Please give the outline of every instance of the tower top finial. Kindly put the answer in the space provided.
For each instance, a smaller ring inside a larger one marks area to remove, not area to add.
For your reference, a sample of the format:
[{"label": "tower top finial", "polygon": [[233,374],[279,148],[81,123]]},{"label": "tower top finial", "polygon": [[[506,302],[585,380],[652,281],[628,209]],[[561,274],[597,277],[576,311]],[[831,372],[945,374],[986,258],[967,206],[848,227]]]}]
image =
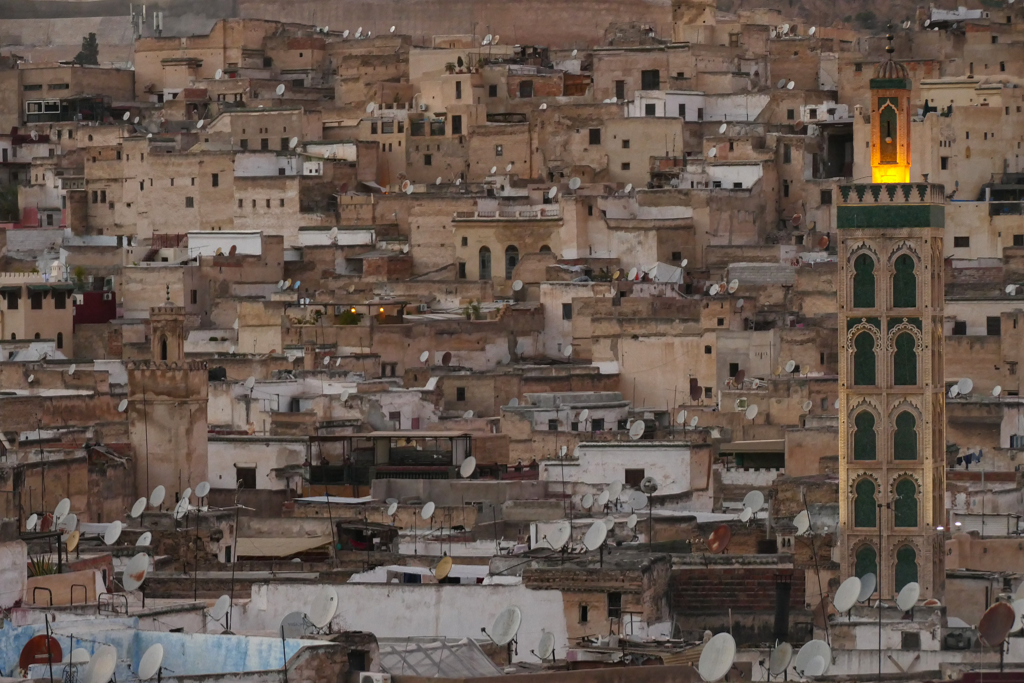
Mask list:
[{"label": "tower top finial", "polygon": [[166,295],[165,293],[166,298],[165,301],[170,304],[169,284],[167,284],[166,287]]},{"label": "tower top finial", "polygon": [[888,44],[885,48],[885,52],[891,57],[895,50],[893,46],[894,36],[891,32],[886,37]]}]

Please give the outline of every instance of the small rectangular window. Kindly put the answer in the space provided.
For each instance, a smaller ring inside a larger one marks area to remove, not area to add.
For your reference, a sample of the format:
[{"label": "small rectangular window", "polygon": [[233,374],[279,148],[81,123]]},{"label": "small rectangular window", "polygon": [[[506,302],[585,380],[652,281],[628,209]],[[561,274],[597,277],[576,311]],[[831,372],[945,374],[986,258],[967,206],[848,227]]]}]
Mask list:
[{"label": "small rectangular window", "polygon": [[713,352],[713,347],[710,345],[705,345],[704,350],[705,355],[711,355]]},{"label": "small rectangular window", "polygon": [[573,316],[573,309],[571,303],[562,303],[562,319],[567,321],[572,320]]},{"label": "small rectangular window", "polygon": [[61,310],[66,309],[66,300],[67,296],[65,292],[55,291],[53,293],[54,309]]},{"label": "small rectangular window", "polygon": [[194,208],[194,198],[190,196],[189,196],[185,198],[185,204],[186,208]]},{"label": "small rectangular window", "polygon": [[630,147],[630,140],[628,139],[623,139],[622,142],[622,148],[625,149],[629,149]]},{"label": "small rectangular window", "polygon": [[432,166],[432,155],[430,154],[424,154],[424,165],[427,166]]},{"label": "small rectangular window", "polygon": [[615,96],[617,100],[625,100],[625,85],[626,85],[624,80],[615,80]]},{"label": "small rectangular window", "polygon": [[966,321],[954,321],[952,332],[952,336],[966,336],[967,330]]},{"label": "small rectangular window", "polygon": [[729,363],[729,378],[735,378],[739,371],[739,363]]},{"label": "small rectangular window", "polygon": [[601,145],[601,128],[590,128],[589,131],[589,145]]},{"label": "small rectangular window", "polygon": [[608,615],[609,619],[617,619],[621,617],[622,604],[622,594],[619,592],[612,592],[607,594],[608,608]]},{"label": "small rectangular window", "polygon": [[492,98],[498,96],[498,87],[495,83],[488,86],[488,96]]},{"label": "small rectangular window", "polygon": [[859,73],[862,72],[863,64],[861,63],[856,63],[855,66],[855,72]]},{"label": "small rectangular window", "polygon": [[456,401],[461,402],[466,401],[466,391],[465,387],[456,387]]},{"label": "small rectangular window", "polygon": [[280,200],[279,198],[279,206],[280,208],[284,208],[285,206],[285,201],[282,197]]},{"label": "small rectangular window", "polygon": [[954,248],[970,248],[970,236],[954,236]]},{"label": "small rectangular window", "polygon": [[43,296],[41,292],[32,292],[31,295],[31,310],[42,310],[43,306]]},{"label": "small rectangular window", "polygon": [[585,604],[579,604],[579,623],[589,623],[589,606]]},{"label": "small rectangular window", "polygon": [[623,480],[626,486],[637,488],[645,477],[645,469],[641,468],[627,468],[624,472],[624,478]]},{"label": "small rectangular window", "polygon": [[219,174],[217,173],[213,173],[211,177],[212,185],[212,187],[219,187]]},{"label": "small rectangular window", "polygon": [[786,116],[787,120],[795,120],[795,110],[791,108],[787,110],[787,114]]},{"label": "small rectangular window", "polygon": [[1024,246],[1024,234],[1014,234],[1012,240],[1013,238],[1013,246],[1017,247]]},{"label": "small rectangular window", "polygon": [[467,279],[466,263],[461,261],[458,265],[458,275],[459,279]]},{"label": "small rectangular window", "polygon": [[641,90],[660,90],[660,71],[655,69],[653,70],[641,70]]},{"label": "small rectangular window", "polygon": [[198,290],[192,288],[191,293],[191,304],[195,305],[196,304],[198,303]]},{"label": "small rectangular window", "polygon": [[624,171],[628,171],[632,168],[630,162],[622,162],[621,165],[621,170]]},{"label": "small rectangular window", "polygon": [[262,138],[260,144],[260,149],[264,151],[270,150],[269,149],[269,139],[267,138]]},{"label": "small rectangular window", "polygon": [[946,156],[942,156],[940,159],[940,166],[941,170],[949,170],[949,161],[950,157]]},{"label": "small rectangular window", "polygon": [[792,153],[792,149],[790,144],[783,144],[783,163],[787,164],[791,163]]},{"label": "small rectangular window", "polygon": [[256,489],[256,467],[236,467],[236,478],[238,482],[237,488],[242,489]]},{"label": "small rectangular window", "polygon": [[645,103],[645,117],[652,117],[656,116],[657,111],[656,107],[656,103]]},{"label": "small rectangular window", "polygon": [[680,251],[675,251],[671,252],[671,261],[676,262],[681,261],[682,259],[682,252]]},{"label": "small rectangular window", "polygon": [[686,106],[683,102],[678,105],[678,116],[685,120],[686,114]]},{"label": "small rectangular window", "polygon": [[998,316],[988,316],[986,319],[986,332],[988,336],[1001,336],[1001,318]]},{"label": "small rectangular window", "polygon": [[559,424],[557,419],[548,419],[548,431],[558,431]]},{"label": "small rectangular window", "polygon": [[833,200],[833,191],[830,189],[826,190],[820,190],[820,205],[831,205]]},{"label": "small rectangular window", "polygon": [[462,99],[462,83],[460,79],[455,82],[455,99]]},{"label": "small rectangular window", "polygon": [[241,139],[240,142],[240,147],[244,152],[244,150],[248,150],[248,139]]},{"label": "small rectangular window", "polygon": [[789,181],[784,179],[783,182],[783,197],[788,198],[790,194],[790,188]]},{"label": "small rectangular window", "polygon": [[590,420],[590,431],[603,431],[605,428],[605,422],[604,418],[594,418]]}]

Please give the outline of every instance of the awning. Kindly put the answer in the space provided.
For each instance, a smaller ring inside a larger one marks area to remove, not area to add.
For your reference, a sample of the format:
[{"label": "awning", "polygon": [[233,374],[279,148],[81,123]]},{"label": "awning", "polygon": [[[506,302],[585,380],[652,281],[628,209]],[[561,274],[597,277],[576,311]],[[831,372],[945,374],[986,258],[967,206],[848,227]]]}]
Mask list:
[{"label": "awning", "polygon": [[236,538],[236,557],[288,557],[292,555],[324,546],[332,542],[332,536],[315,536],[317,537],[283,538],[270,538],[266,537],[248,538]]},{"label": "awning", "polygon": [[21,285],[5,285],[0,287],[0,293],[21,292]]},{"label": "awning", "polygon": [[27,287],[29,291],[34,293],[39,292],[48,292],[51,290],[51,286],[48,284],[28,284]]},{"label": "awning", "polygon": [[779,439],[777,440],[762,440],[742,441],[720,444],[719,449],[720,453],[764,453],[768,452],[785,453],[785,440]]}]

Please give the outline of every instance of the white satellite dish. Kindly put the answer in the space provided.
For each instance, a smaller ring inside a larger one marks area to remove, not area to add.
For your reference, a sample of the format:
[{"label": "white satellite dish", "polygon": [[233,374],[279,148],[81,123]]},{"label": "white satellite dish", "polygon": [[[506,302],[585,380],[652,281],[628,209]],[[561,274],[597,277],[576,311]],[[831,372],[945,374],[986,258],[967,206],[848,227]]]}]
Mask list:
[{"label": "white satellite dish", "polygon": [[512,286],[512,290],[514,291],[518,291],[522,290],[523,286],[523,281],[518,279],[513,282]]},{"label": "white satellite dish", "polygon": [[133,119],[133,124],[138,124],[140,120],[140,118],[139,116],[135,116]]},{"label": "white satellite dish", "polygon": [[920,596],[921,590],[920,585],[916,582],[910,582],[903,587],[897,596],[896,602],[899,609],[905,612],[910,611],[914,606]]},{"label": "white satellite dish", "polygon": [[578,51],[577,49],[573,49],[571,53],[571,57],[574,58],[578,55]]},{"label": "white satellite dish", "polygon": [[84,683],[108,683],[114,674],[117,664],[117,656],[116,649],[110,645],[104,645],[99,648],[97,653],[92,657],[86,667],[83,677]]},{"label": "white satellite dish", "polygon": [[627,184],[624,189],[624,192],[628,194],[632,191],[633,187],[632,183],[627,183]]},{"label": "white satellite dish", "polygon": [[763,493],[758,490],[752,490],[746,494],[743,500],[743,505],[750,508],[753,512],[757,512],[763,507],[765,499]]},{"label": "white satellite dish", "polygon": [[28,384],[29,383],[32,383],[34,380],[34,374],[30,374],[27,379]]},{"label": "white satellite dish", "polygon": [[127,399],[122,399],[119,403],[117,408],[118,412],[123,413],[124,413],[128,405],[128,403]]},{"label": "white satellite dish", "polygon": [[716,296],[719,292],[719,286],[718,284],[714,284],[710,287],[709,294],[712,296]]},{"label": "white satellite dish", "polygon": [[635,280],[638,274],[638,269],[634,267],[635,268],[631,268],[629,272],[628,271],[627,279],[631,281]]},{"label": "white satellite dish", "polygon": [[222,69],[218,69],[215,73],[215,78],[216,80],[220,80],[223,76],[223,71]]},{"label": "white satellite dish", "polygon": [[793,519],[793,523],[796,528],[797,535],[803,535],[810,529],[810,522],[808,512],[805,510],[798,513]]},{"label": "white satellite dish", "polygon": [[164,650],[162,644],[156,643],[151,646],[146,650],[141,659],[138,670],[138,676],[139,680],[148,680],[158,673],[162,663],[164,655]]},{"label": "white satellite dish", "polygon": [[390,28],[389,32],[392,33],[394,33],[396,29],[396,26],[392,25]]},{"label": "white satellite dish", "polygon": [[33,141],[38,141],[39,136],[38,131],[34,130],[32,130],[30,136]]},{"label": "white satellite dish", "polygon": [[252,390],[254,386],[255,382],[255,376],[249,376],[244,383],[245,390]]},{"label": "white satellite dish", "polygon": [[877,581],[875,573],[869,573],[860,578],[861,584],[857,599],[858,602],[864,602],[869,599],[874,592]]},{"label": "white satellite dish", "polygon": [[584,408],[580,413],[578,418],[579,422],[584,422],[588,419],[589,415],[589,409]]},{"label": "white satellite dish", "polygon": [[573,352],[573,348],[571,344],[570,345],[566,345],[564,349],[563,350],[563,355],[566,359],[571,357]]},{"label": "white satellite dish", "polygon": [[419,359],[419,361],[425,363],[429,358],[430,352],[428,351],[424,351],[420,354]]},{"label": "white satellite dish", "polygon": [[149,499],[149,504],[154,507],[159,507],[165,499],[166,492],[164,486],[158,485],[152,492]]},{"label": "white satellite dish", "polygon": [[90,660],[90,653],[84,648],[75,648],[69,655],[68,663],[73,664],[87,664]]},{"label": "white satellite dish", "polygon": [[648,496],[642,491],[634,490],[630,492],[628,499],[628,504],[632,510],[643,510],[648,504]]},{"label": "white satellite dish", "polygon": [[833,407],[837,410],[839,409],[839,406],[840,402],[838,398],[834,401]]},{"label": "white satellite dish", "polygon": [[785,371],[788,373],[792,373],[796,366],[795,360],[789,360],[785,365]]},{"label": "white satellite dish", "polygon": [[442,176],[438,176],[435,181],[435,185],[439,185],[441,184],[443,180]]},{"label": "white satellite dish", "polygon": [[746,419],[753,420],[755,419],[758,413],[758,406],[755,404],[747,407],[745,411],[745,415]]},{"label": "white satellite dish", "polygon": [[793,656],[793,646],[787,642],[781,642],[771,652],[769,659],[769,672],[771,676],[779,676],[788,668]]},{"label": "white satellite dish", "polygon": [[687,412],[684,408],[684,410],[680,410],[677,414],[676,419],[676,424],[681,424],[685,423],[687,416]]},{"label": "white satellite dish", "polygon": [[732,636],[728,632],[723,632],[712,637],[704,647],[701,653],[698,664],[698,672],[703,680],[709,683],[714,683],[725,677],[733,665],[736,652],[736,644]]},{"label": "white satellite dish", "polygon": [[812,401],[808,400],[802,404],[802,412],[806,413],[810,411],[813,406],[813,405]]},{"label": "white satellite dish", "polygon": [[634,529],[638,521],[638,516],[634,513],[627,518],[626,525],[628,529]]},{"label": "white satellite dish", "polygon": [[791,90],[793,90],[795,86],[795,82],[793,81],[789,81],[786,86],[786,89]]},{"label": "white satellite dish", "polygon": [[707,157],[711,158],[715,158],[717,155],[717,147],[713,147],[709,149]]},{"label": "white satellite dish", "polygon": [[433,516],[436,506],[432,501],[428,501],[423,507],[420,514],[423,520],[429,520]]},{"label": "white satellite dish", "polygon": [[198,498],[204,498],[210,493],[211,486],[208,481],[202,481],[196,486],[195,493]]},{"label": "white satellite dish", "polygon": [[120,536],[122,528],[122,523],[118,520],[116,520],[109,524],[103,536],[103,540],[106,545],[111,545],[115,543]]},{"label": "white satellite dish", "polygon": [[848,612],[856,603],[860,594],[861,586],[861,580],[855,576],[851,576],[842,583],[837,590],[833,598],[833,605],[839,613]]},{"label": "white satellite dish", "polygon": [[623,483],[620,481],[613,481],[608,488],[609,496],[610,500],[617,500],[621,494],[623,487]]},{"label": "white satellite dish", "polygon": [[134,519],[138,518],[144,511],[147,504],[147,500],[146,497],[140,497],[134,504],[132,508],[130,513],[130,517]]},{"label": "white satellite dish", "polygon": [[811,27],[808,32],[809,35],[812,36],[816,33],[816,27]]},{"label": "white satellite dish", "polygon": [[514,164],[510,163],[506,165],[505,169],[506,173],[511,172],[513,165]]},{"label": "white satellite dish", "polygon": [[598,494],[596,501],[597,505],[603,508],[604,506],[608,504],[610,497],[610,493],[607,489]]},{"label": "white satellite dish", "polygon": [[70,501],[68,498],[64,498],[56,505],[53,515],[54,524],[59,524],[62,519],[67,515],[70,510]]},{"label": "white satellite dish", "polygon": [[821,675],[826,670],[831,662],[831,649],[825,641],[815,639],[808,642],[802,646],[794,659],[793,664],[794,668],[802,675],[806,672],[810,675],[809,668],[812,661],[816,658],[820,658],[824,664],[824,669],[815,675]]},{"label": "white satellite dish", "polygon": [[569,188],[574,191],[580,187],[582,183],[581,179],[578,177],[572,177],[569,182]]},{"label": "white satellite dish", "polygon": [[297,145],[299,141],[299,140],[297,136],[293,136],[289,141],[289,149],[294,149]]},{"label": "white satellite dish", "polygon": [[34,513],[28,517],[26,524],[26,531],[34,531],[36,526],[38,522],[38,515]]},{"label": "white satellite dish", "polygon": [[690,420],[690,427],[693,428],[697,426],[699,420],[698,416],[693,416]]},{"label": "white satellite dish", "polygon": [[343,39],[348,37],[350,35],[350,31],[348,29],[344,29],[346,30],[343,30],[342,35]]},{"label": "white satellite dish", "polygon": [[960,394],[963,395],[969,394],[973,388],[973,381],[969,378],[964,378],[960,379],[957,385]]},{"label": "white satellite dish", "polygon": [[482,45],[488,45],[492,42],[493,38],[492,34],[487,34],[484,38],[482,42]]},{"label": "white satellite dish", "polygon": [[201,129],[203,126],[205,122],[205,121],[201,119],[197,122],[196,127],[197,129]]},{"label": "white satellite dish", "polygon": [[322,364],[326,366],[327,365],[329,365],[330,361],[331,360],[329,356],[325,357],[324,358]]},{"label": "white satellite dish", "polygon": [[637,420],[629,429],[629,435],[630,439],[635,441],[641,438],[645,430],[645,423],[641,420]]},{"label": "white satellite dish", "polygon": [[827,664],[822,656],[818,655],[812,657],[803,671],[803,674],[808,677],[822,676],[827,668]]},{"label": "white satellite dish", "polygon": [[949,398],[956,398],[959,394],[959,387],[955,384],[950,387],[948,394]]},{"label": "white satellite dish", "polygon": [[1008,284],[1005,288],[1005,293],[1009,295],[1016,295],[1017,285],[1013,284]]},{"label": "white satellite dish", "polygon": [[186,516],[189,510],[189,502],[187,498],[182,497],[175,506],[173,513],[174,519],[179,520]]},{"label": "white satellite dish", "polygon": [[727,129],[727,125],[726,123],[722,123],[719,127],[718,131],[720,135],[725,133]]},{"label": "white satellite dish", "polygon": [[516,606],[509,606],[502,610],[495,618],[492,624],[490,635],[491,638],[496,645],[503,646],[511,642],[517,634],[522,620],[522,615],[520,609]]},{"label": "white satellite dish", "polygon": [[152,540],[152,536],[151,532],[147,531],[142,534],[136,542],[135,546],[149,546]]},{"label": "white satellite dish", "polygon": [[372,113],[375,109],[375,103],[371,101],[366,105],[365,110],[366,113]]},{"label": "white satellite dish", "polygon": [[999,397],[1003,388],[999,385],[997,385],[993,388],[992,392],[992,396],[995,397]]},{"label": "white satellite dish", "polygon": [[516,397],[514,397],[509,400],[508,407],[515,407],[519,405],[519,399]]},{"label": "white satellite dish", "polygon": [[493,175],[495,174],[497,170],[497,166],[492,166],[490,170],[490,174]]},{"label": "white satellite dish", "polygon": [[181,495],[181,499],[188,502],[193,492],[192,487],[186,487],[184,491],[183,491]]},{"label": "white satellite dish", "polygon": [[555,635],[544,629],[542,629],[540,640],[537,648],[536,655],[540,660],[545,660],[553,656],[555,644]]},{"label": "white satellite dish", "polygon": [[213,619],[218,620],[222,619],[227,613],[231,605],[231,598],[227,595],[221,595],[210,610],[210,615]]},{"label": "white satellite dish", "polygon": [[563,520],[557,524],[552,532],[546,536],[547,543],[553,550],[560,550],[568,541],[571,535],[571,527],[569,522]]},{"label": "white satellite dish", "polygon": [[582,509],[589,509],[593,506],[594,502],[594,497],[591,493],[587,493],[582,496],[581,503]]},{"label": "white satellite dish", "polygon": [[739,516],[740,521],[745,523],[750,519],[754,512],[749,507],[745,507],[742,511]]},{"label": "white satellite dish", "polygon": [[336,614],[338,603],[338,595],[336,589],[328,585],[324,585],[319,588],[314,598],[314,602],[308,614],[309,621],[317,628],[322,628],[326,626]]},{"label": "white satellite dish", "polygon": [[593,523],[584,536],[583,543],[588,551],[593,551],[599,549],[606,540],[608,529],[604,522],[599,520]]},{"label": "white satellite dish", "polygon": [[547,103],[542,103],[539,107],[540,110],[542,111],[547,109]]},{"label": "white satellite dish", "polygon": [[141,552],[133,556],[128,563],[123,573],[122,580],[122,584],[126,591],[133,591],[139,588],[144,581],[149,568],[150,558],[146,553]]},{"label": "white satellite dish", "polygon": [[[63,533],[65,537],[76,529],[78,522],[78,516],[74,513],[70,513],[57,525],[57,529]],[[62,540],[66,540],[66,538],[62,538]]]},{"label": "white satellite dish", "polygon": [[549,190],[547,194],[549,199],[553,199],[556,195],[558,190],[557,186],[552,186]]},{"label": "white satellite dish", "polygon": [[405,192],[408,196],[409,195],[413,194],[414,190],[414,186],[410,184],[406,187]]},{"label": "white satellite dish", "polygon": [[123,116],[122,118],[124,121],[128,121],[131,115],[130,111],[126,111]]},{"label": "white satellite dish", "polygon": [[559,451],[559,455],[560,457],[564,457],[566,455],[567,451],[567,446],[564,445],[560,447]]},{"label": "white satellite dish", "polygon": [[738,279],[734,279],[729,282],[727,289],[728,293],[732,294],[736,292],[740,284]]},{"label": "white satellite dish", "polygon": [[474,456],[468,456],[460,466],[460,476],[463,478],[468,478],[472,475],[476,468],[476,460]]},{"label": "white satellite dish", "polygon": [[470,409],[470,410],[465,411],[462,416],[463,419],[470,419],[474,417],[474,411]]},{"label": "white satellite dish", "polygon": [[362,33],[362,26],[358,27],[356,32],[355,35],[356,38],[360,38]]},{"label": "white satellite dish", "polygon": [[74,374],[77,368],[76,364],[72,364],[69,369],[68,372],[69,376]]}]

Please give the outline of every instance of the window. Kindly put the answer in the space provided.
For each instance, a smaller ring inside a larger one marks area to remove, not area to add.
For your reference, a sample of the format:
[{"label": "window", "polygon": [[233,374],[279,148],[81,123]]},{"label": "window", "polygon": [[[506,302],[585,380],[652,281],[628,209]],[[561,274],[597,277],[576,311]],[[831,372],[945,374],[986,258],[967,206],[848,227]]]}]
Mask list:
[{"label": "window", "polygon": [[856,414],[854,421],[855,427],[853,438],[854,461],[876,461],[876,446],[875,417],[870,411],[862,410]]},{"label": "window", "polygon": [[913,386],[917,384],[917,357],[915,348],[916,340],[909,332],[903,332],[898,335],[895,340],[894,369],[894,386]]},{"label": "window", "polygon": [[954,321],[952,332],[952,336],[965,336],[967,333],[966,321]]},{"label": "window", "polygon": [[240,489],[256,489],[256,467],[236,467],[237,487]]},{"label": "window", "polygon": [[854,342],[854,386],[874,386],[876,382],[875,338],[868,331],[863,331],[856,336]]},{"label": "window", "polygon": [[19,307],[20,291],[16,291],[14,292],[8,292],[6,296],[8,310],[18,310]]},{"label": "window", "polygon": [[557,419],[548,419],[548,431],[558,431],[559,424]]},{"label": "window", "polygon": [[678,116],[685,120],[686,114],[686,106],[683,102],[678,105]]},{"label": "window", "polygon": [[455,99],[462,99],[462,81],[458,79],[455,83]]},{"label": "window", "polygon": [[601,145],[601,128],[590,128],[589,131],[589,145]]},{"label": "window", "polygon": [[371,121],[370,128],[370,135],[374,135],[378,134],[378,123],[375,121]]},{"label": "window", "polygon": [[916,551],[910,546],[906,545],[899,548],[896,553],[895,584],[895,588],[898,593],[906,584],[918,581],[918,571],[916,559]]},{"label": "window", "polygon": [[562,320],[572,320],[573,316],[573,311],[571,303],[562,303]]},{"label": "window", "polygon": [[496,84],[492,84],[488,86],[488,96],[494,98],[492,97],[497,97],[498,93],[498,88]]},{"label": "window", "polygon": [[241,140],[240,141],[240,147],[244,152],[244,150],[248,150],[248,139],[243,139]]},{"label": "window", "polygon": [[942,156],[940,159],[940,166],[941,170],[949,170],[949,161],[950,157],[946,156]]},{"label": "window", "polygon": [[735,378],[739,371],[739,363],[729,363],[729,378]]},{"label": "window", "polygon": [[895,487],[896,498],[894,504],[894,518],[896,527],[910,528],[918,526],[918,513],[917,490],[915,483],[910,478],[905,478],[898,481]]},{"label": "window", "polygon": [[615,80],[615,96],[617,100],[625,100],[625,86],[626,84],[624,80]]},{"label": "window", "polygon": [[916,419],[912,412],[902,411],[896,417],[895,424],[896,428],[893,437],[893,446],[894,460],[917,460],[917,444]]},{"label": "window", "polygon": [[916,286],[915,263],[913,258],[906,254],[902,254],[895,260],[893,280],[893,308],[916,308]]},{"label": "window", "polygon": [[491,253],[489,247],[484,246],[479,249],[479,280],[491,280]]},{"label": "window", "polygon": [[699,121],[703,121],[704,112],[703,108],[699,107],[697,111],[697,120]]},{"label": "window", "polygon": [[876,486],[872,480],[866,477],[859,480],[855,486],[854,513],[854,528],[875,528],[877,524]]},{"label": "window", "polygon": [[590,422],[591,431],[603,431],[605,428],[605,422],[604,418],[593,418]]},{"label": "window", "polygon": [[998,42],[998,35],[991,35],[991,43],[993,44],[997,44]]},{"label": "window", "polygon": [[461,402],[466,401],[466,391],[465,387],[456,387],[456,401]]},{"label": "window", "polygon": [[630,140],[628,139],[623,139],[622,142],[622,149],[630,149]]},{"label": "window", "polygon": [[62,310],[66,309],[67,296],[65,292],[55,291],[53,294],[54,308],[58,310]]},{"label": "window", "polygon": [[185,204],[186,208],[194,208],[194,198],[188,195],[185,199]]},{"label": "window", "polygon": [[680,251],[674,251],[672,252],[671,253],[671,260],[675,262],[676,261],[681,261],[682,259],[682,252]]},{"label": "window", "polygon": [[725,323],[725,319],[723,318],[717,318],[717,326],[719,327],[723,327]]},{"label": "window", "polygon": [[704,353],[707,355],[711,355],[713,353],[712,346],[710,345],[705,345],[704,349]]},{"label": "window", "polygon": [[219,187],[219,174],[217,173],[213,173],[211,177],[211,181],[212,187]]},{"label": "window", "polygon": [[589,619],[589,609],[588,605],[584,604],[579,604],[579,623],[588,623]]},{"label": "window", "polygon": [[505,249],[505,279],[508,280],[512,279],[514,269],[518,263],[519,253],[517,247],[512,244]]},{"label": "window", "polygon": [[518,94],[519,98],[532,98],[534,94],[533,80],[524,80],[519,83],[518,88]]},{"label": "window", "polygon": [[855,556],[855,576],[862,577],[870,573],[877,575],[877,554],[874,547],[866,544],[857,550]]},{"label": "window", "polygon": [[645,103],[645,116],[652,117],[656,116],[657,112],[656,103]]},{"label": "window", "polygon": [[270,149],[269,148],[269,139],[267,138],[262,138],[260,144],[260,149],[265,151]]},{"label": "window", "polygon": [[100,190],[100,203],[106,203],[107,201],[106,191],[104,190]]},{"label": "window", "polygon": [[787,120],[795,120],[795,110],[791,108],[792,109],[787,109],[787,114],[786,116]]},{"label": "window", "polygon": [[1024,234],[1014,234],[1012,240],[1012,244],[1016,247],[1020,246],[1024,246]]},{"label": "window", "polygon": [[430,154],[424,154],[424,165],[427,166],[432,166],[432,155]]},{"label": "window", "polygon": [[791,163],[792,153],[791,144],[783,144],[783,163],[787,164]]},{"label": "window", "polygon": [[641,73],[641,90],[660,90],[660,74],[659,70],[643,70]]},{"label": "window", "polygon": [[451,131],[452,135],[461,135],[463,131],[462,126],[462,115],[453,115],[451,118]]},{"label": "window", "polygon": [[916,651],[921,649],[921,636],[920,632],[915,632],[903,631],[901,634],[901,649],[905,651]]},{"label": "window", "polygon": [[632,168],[630,162],[622,162],[621,165],[621,170],[624,171],[628,171]]},{"label": "window", "polygon": [[831,205],[833,200],[833,192],[830,188],[826,190],[820,190],[820,205]]},{"label": "window", "polygon": [[237,202],[237,206],[239,209],[243,208],[243,201],[242,199],[238,199]]},{"label": "window", "polygon": [[42,84],[24,84],[23,87],[23,91],[42,91]]},{"label": "window", "polygon": [[970,248],[970,236],[954,236],[954,248]]},{"label": "window", "polygon": [[468,245],[468,237],[464,236],[461,239],[461,246],[463,247],[467,247]]},{"label": "window", "polygon": [[622,601],[622,594],[619,592],[612,592],[607,594],[607,601],[608,605],[607,612],[609,619],[617,619],[621,617]]},{"label": "window", "polygon": [[43,306],[43,296],[42,292],[32,292],[30,296],[31,300],[31,310],[42,310]]},{"label": "window", "polygon": [[875,294],[874,261],[868,254],[861,254],[854,260],[853,304],[853,308],[875,308]]},{"label": "window", "polygon": [[[1005,66],[1005,62],[1000,61],[999,65],[999,69],[1001,72],[1005,72],[1006,70]],[[1005,113],[1009,113],[1008,111]]]},{"label": "window", "polygon": [[641,468],[626,468],[624,474],[624,483],[628,486],[635,487],[633,488],[639,487],[645,476],[645,469]]},{"label": "window", "polygon": [[285,201],[282,197],[282,199],[279,199],[279,207],[282,208],[285,206]]},{"label": "window", "polygon": [[499,144],[495,144],[495,157],[499,157],[503,156],[503,145]]},{"label": "window", "polygon": [[60,349],[64,349],[64,341],[62,332],[58,332],[56,336],[56,348]]},{"label": "window", "polygon": [[986,334],[989,336],[1001,336],[1001,318],[998,316],[988,316],[986,319]]},{"label": "window", "polygon": [[459,262],[458,267],[458,275],[459,279],[467,279],[466,266],[466,262]]},{"label": "window", "polygon": [[783,183],[783,197],[788,198],[790,194],[790,185],[788,180],[784,178]]},{"label": "window", "polygon": [[198,290],[194,289],[192,289],[190,295],[191,293],[191,304],[195,305],[196,304],[198,303]]}]

